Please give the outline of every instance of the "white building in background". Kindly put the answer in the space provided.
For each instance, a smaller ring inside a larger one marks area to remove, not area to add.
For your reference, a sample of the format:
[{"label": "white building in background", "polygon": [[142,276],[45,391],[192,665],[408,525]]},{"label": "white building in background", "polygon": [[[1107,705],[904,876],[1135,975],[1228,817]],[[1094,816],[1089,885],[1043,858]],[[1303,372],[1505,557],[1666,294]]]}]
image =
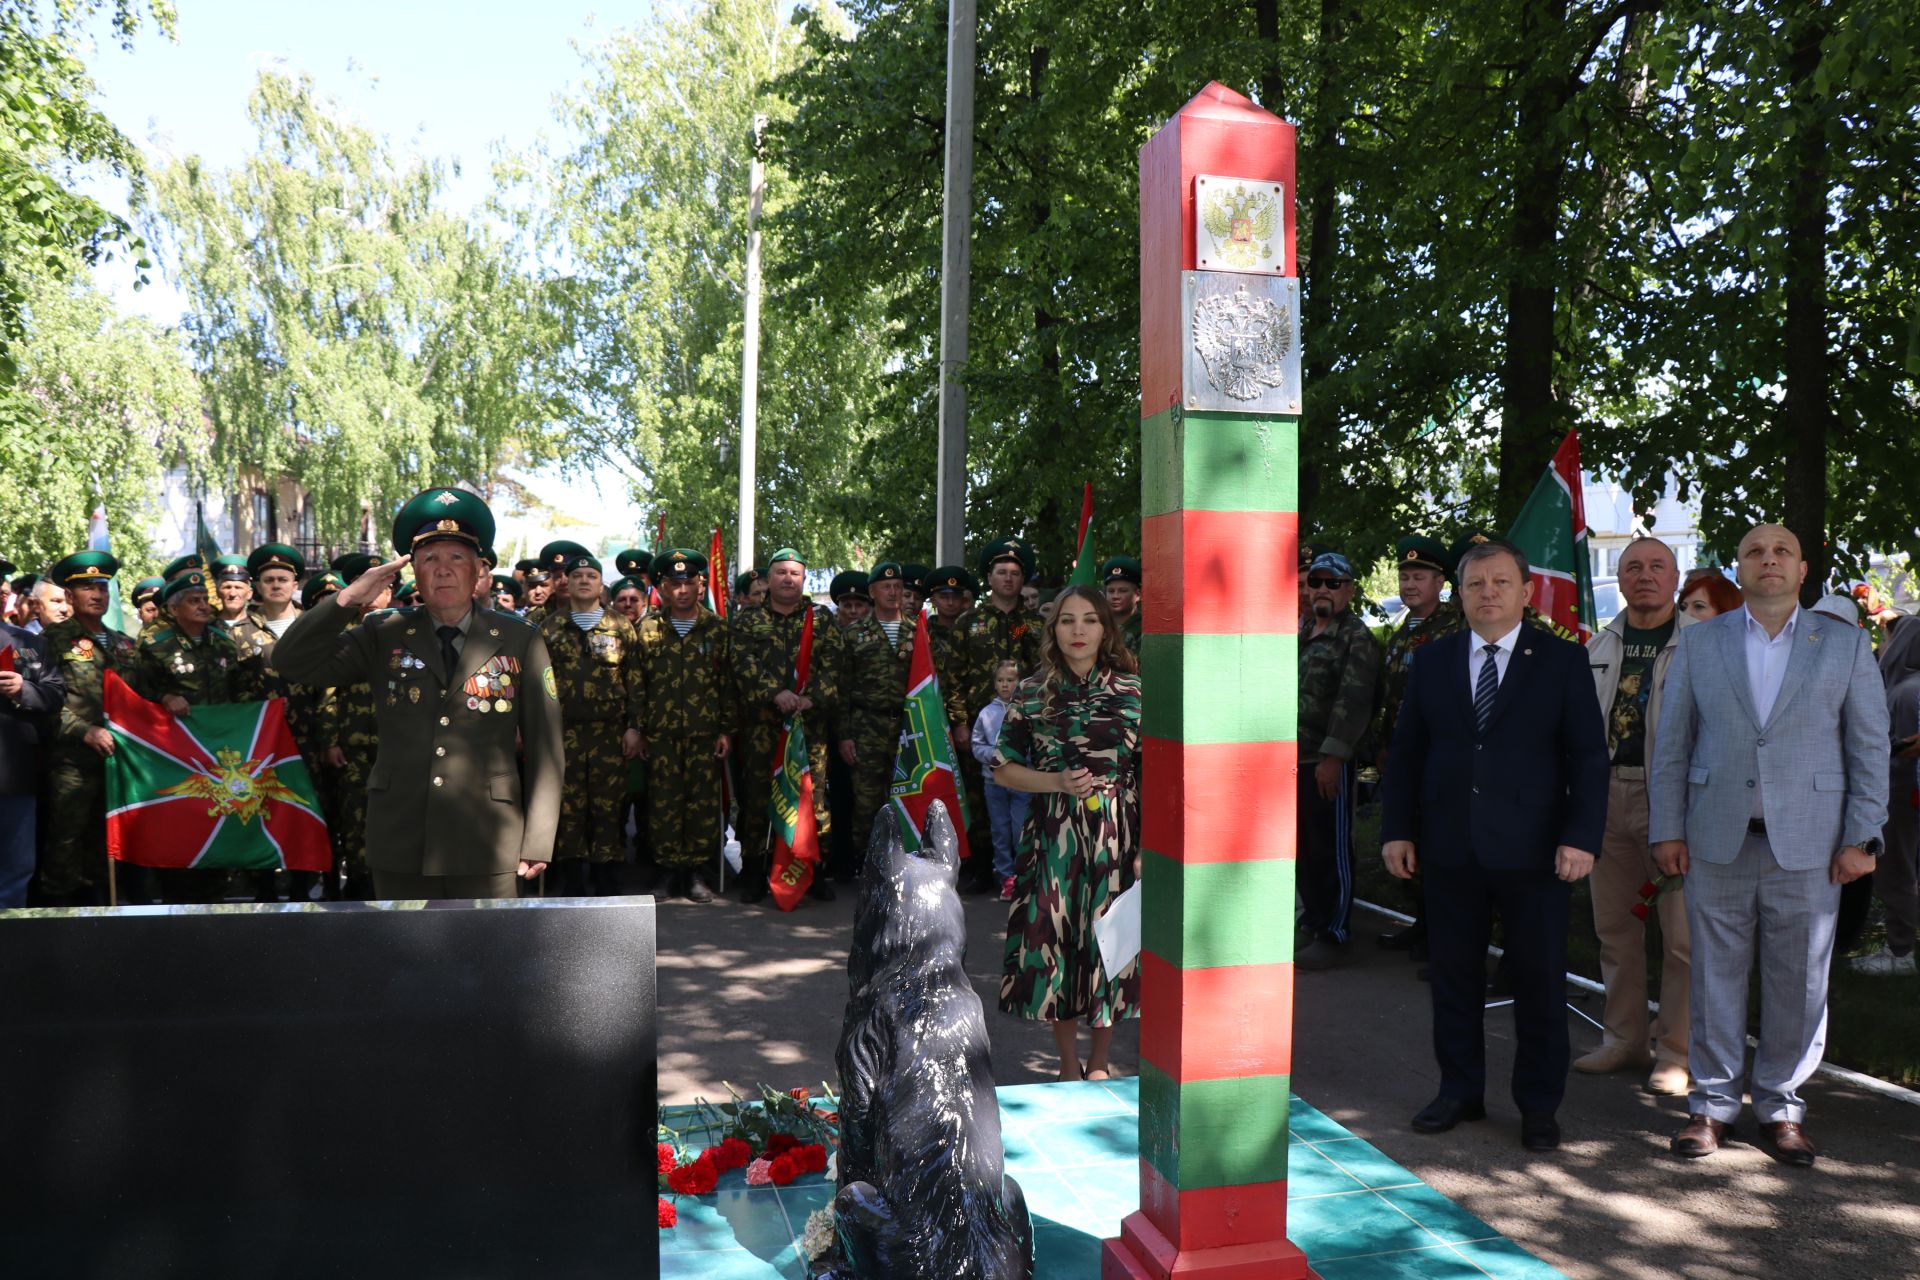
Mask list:
[{"label": "white building in background", "polygon": [[340,551],[366,548],[323,546],[318,539],[316,522],[303,486],[284,476],[271,483],[257,473],[242,472],[225,487],[194,491],[184,468],[172,468],[164,474],[159,496],[160,513],[150,531],[155,552],[166,559],[196,550],[198,525],[201,518],[222,552],[245,554],[264,542],[283,542],[300,551],[310,565],[322,565]]},{"label": "white building in background", "polygon": [[1654,536],[1671,546],[1683,574],[1700,563],[1707,550],[1700,541],[1697,505],[1682,496],[1676,479],[1669,475],[1656,502],[1649,511],[1635,511],[1630,492],[1617,482],[1588,474],[1583,477],[1585,513],[1589,529],[1590,570],[1595,580],[1616,577],[1621,551],[1637,537]]}]

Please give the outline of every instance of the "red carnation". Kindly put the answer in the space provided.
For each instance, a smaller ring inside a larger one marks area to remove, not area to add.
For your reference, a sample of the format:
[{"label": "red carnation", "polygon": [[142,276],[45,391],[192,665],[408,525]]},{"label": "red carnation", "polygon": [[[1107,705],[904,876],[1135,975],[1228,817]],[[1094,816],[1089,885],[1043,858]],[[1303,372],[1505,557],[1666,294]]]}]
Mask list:
[{"label": "red carnation", "polygon": [[736,1137],[729,1137],[716,1146],[708,1149],[705,1155],[713,1161],[717,1169],[722,1172],[743,1168],[754,1158],[751,1145],[744,1140]]},{"label": "red carnation", "polygon": [[718,1171],[709,1153],[703,1153],[701,1157],[688,1164],[679,1166],[667,1175],[670,1189],[677,1193],[695,1195],[711,1194],[716,1188]]},{"label": "red carnation", "polygon": [[794,1135],[785,1133],[771,1135],[766,1145],[764,1153],[767,1157],[772,1158],[794,1150],[800,1145],[799,1141]]},{"label": "red carnation", "polygon": [[827,1165],[827,1152],[824,1145],[815,1143],[799,1146],[791,1155],[799,1164],[803,1173],[824,1173]]},{"label": "red carnation", "polygon": [[658,1226],[663,1229],[676,1227],[677,1223],[677,1212],[674,1206],[664,1198],[659,1198],[658,1202],[657,1217]]},{"label": "red carnation", "polygon": [[1652,880],[1648,880],[1643,883],[1639,890],[1639,896],[1644,899],[1651,899],[1657,894],[1659,886]]},{"label": "red carnation", "polygon": [[1633,904],[1630,908],[1632,915],[1642,921],[1648,920],[1651,905],[1645,901]]},{"label": "red carnation", "polygon": [[672,1147],[665,1143],[659,1143],[657,1147],[657,1170],[660,1175],[670,1174],[677,1167],[677,1161]]},{"label": "red carnation", "polygon": [[793,1154],[789,1153],[778,1156],[772,1161],[769,1171],[770,1180],[776,1185],[786,1185],[792,1182],[802,1171]]}]

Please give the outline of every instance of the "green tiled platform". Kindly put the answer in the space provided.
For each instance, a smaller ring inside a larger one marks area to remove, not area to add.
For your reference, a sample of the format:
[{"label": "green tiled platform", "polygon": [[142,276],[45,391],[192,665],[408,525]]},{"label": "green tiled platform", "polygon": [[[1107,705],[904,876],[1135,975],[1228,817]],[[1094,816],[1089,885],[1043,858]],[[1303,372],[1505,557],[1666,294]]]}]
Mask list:
[{"label": "green tiled platform", "polygon": [[[1550,1280],[1560,1275],[1296,1096],[1291,1103],[1289,1234],[1324,1280]],[[1036,1280],[1092,1280],[1099,1275],[1100,1240],[1118,1235],[1121,1219],[1138,1208],[1137,1080],[1043,1085],[999,1088],[1007,1169],[1023,1187],[1036,1226]],[[667,1280],[802,1280],[806,1273],[794,1243],[810,1213],[828,1203],[833,1189],[823,1175],[810,1175],[784,1188],[746,1188],[741,1171],[724,1174],[716,1196],[677,1198],[679,1226],[661,1233],[661,1276]],[[696,1148],[706,1144],[704,1135],[685,1129],[694,1117],[692,1108],[669,1108],[662,1118]]]}]

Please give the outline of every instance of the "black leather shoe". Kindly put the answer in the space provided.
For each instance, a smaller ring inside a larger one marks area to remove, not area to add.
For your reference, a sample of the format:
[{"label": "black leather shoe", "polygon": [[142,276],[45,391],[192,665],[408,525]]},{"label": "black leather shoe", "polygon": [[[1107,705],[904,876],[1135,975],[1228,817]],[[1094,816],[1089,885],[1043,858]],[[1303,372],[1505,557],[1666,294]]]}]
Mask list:
[{"label": "black leather shoe", "polygon": [[1416,1132],[1431,1134],[1447,1132],[1461,1122],[1483,1120],[1486,1115],[1484,1104],[1478,1101],[1469,1101],[1441,1096],[1431,1102],[1413,1117],[1411,1126]]},{"label": "black leather shoe", "polygon": [[710,903],[713,899],[713,893],[704,883],[698,873],[691,873],[683,895],[690,901],[699,904]]},{"label": "black leather shoe", "polygon": [[1521,1123],[1521,1144],[1528,1151],[1550,1151],[1559,1148],[1561,1137],[1560,1130],[1554,1112],[1523,1112]]},{"label": "black leather shoe", "polygon": [[1426,930],[1424,924],[1416,922],[1406,927],[1395,931],[1379,934],[1376,939],[1376,944],[1380,949],[1392,951],[1408,951],[1425,944]]}]

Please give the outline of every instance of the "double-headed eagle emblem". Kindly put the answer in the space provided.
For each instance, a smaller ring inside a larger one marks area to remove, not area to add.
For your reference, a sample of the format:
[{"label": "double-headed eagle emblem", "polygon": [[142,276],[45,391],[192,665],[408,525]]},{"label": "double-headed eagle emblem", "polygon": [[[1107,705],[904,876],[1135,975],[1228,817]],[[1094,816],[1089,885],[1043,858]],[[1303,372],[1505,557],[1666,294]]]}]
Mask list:
[{"label": "double-headed eagle emblem", "polygon": [[1267,297],[1251,295],[1243,284],[1233,294],[1213,293],[1196,300],[1192,319],[1193,347],[1205,365],[1210,383],[1222,394],[1245,402],[1259,398],[1267,389],[1281,386],[1286,376],[1286,360],[1294,347],[1294,323],[1290,312]]},{"label": "double-headed eagle emblem", "polygon": [[209,802],[208,817],[233,816],[246,823],[263,814],[269,801],[300,804],[299,796],[283,784],[265,761],[245,759],[243,753],[232,749],[219,749],[217,769],[209,772],[196,772],[180,783],[157,792],[161,796],[195,797]]},{"label": "double-headed eagle emblem", "polygon": [[1208,194],[1201,211],[1203,224],[1213,240],[1213,254],[1221,265],[1233,269],[1254,269],[1273,257],[1271,242],[1278,228],[1278,202],[1272,193],[1257,188],[1251,191],[1242,183],[1230,188],[1215,188]]}]

